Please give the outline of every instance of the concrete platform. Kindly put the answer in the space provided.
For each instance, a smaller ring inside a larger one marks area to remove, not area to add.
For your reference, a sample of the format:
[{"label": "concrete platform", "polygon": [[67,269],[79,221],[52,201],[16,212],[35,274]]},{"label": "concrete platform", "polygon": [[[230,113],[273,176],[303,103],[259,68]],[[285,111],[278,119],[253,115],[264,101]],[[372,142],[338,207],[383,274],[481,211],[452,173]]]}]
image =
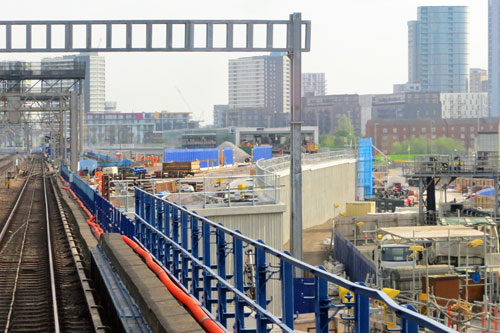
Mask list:
[{"label": "concrete platform", "polygon": [[103,234],[98,244],[109,259],[125,285],[139,306],[151,329],[155,332],[204,332],[204,331],[182,304],[175,299],[156,276],[122,239],[120,234]]},{"label": "concrete platform", "polygon": [[62,198],[70,210],[75,220],[74,224],[79,231],[81,243],[86,245],[82,250],[85,256],[86,267],[91,267],[92,252],[98,247],[102,250],[139,308],[149,327],[154,332],[177,332],[181,333],[190,332],[205,332],[183,305],[175,299],[156,276],[122,239],[120,234],[103,234],[99,242],[86,221],[87,217],[83,211],[68,191],[61,188],[65,186],[58,177],[57,184],[61,190]]}]

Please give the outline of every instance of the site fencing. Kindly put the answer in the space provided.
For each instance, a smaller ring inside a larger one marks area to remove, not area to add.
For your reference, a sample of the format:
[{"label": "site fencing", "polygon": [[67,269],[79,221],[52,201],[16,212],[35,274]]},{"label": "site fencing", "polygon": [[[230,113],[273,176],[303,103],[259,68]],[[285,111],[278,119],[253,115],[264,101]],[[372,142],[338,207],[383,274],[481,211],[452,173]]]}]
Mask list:
[{"label": "site fencing", "polygon": [[[340,312],[342,320],[352,323],[355,332],[370,332],[370,301],[379,300],[399,317],[400,332],[417,333],[420,326],[436,332],[455,332],[454,330],[414,311],[410,306],[401,306],[381,291],[367,287],[362,283],[355,283],[332,274],[320,267],[313,267],[267,245],[261,241],[248,238],[236,230],[231,230],[170,201],[162,199],[135,187],[136,212],[132,220],[96,193],[90,196],[88,191],[81,189],[80,179],[74,175],[70,179],[80,191],[75,192],[83,202],[94,200],[97,221],[105,232],[118,232],[134,239],[153,255],[156,261],[178,281],[179,285],[190,292],[226,329],[238,332],[267,332],[272,328],[287,332],[294,332],[294,322],[296,314],[294,298],[306,296],[294,294],[294,271],[301,270],[314,277],[314,295],[309,297],[314,303],[316,332],[329,332],[329,321]],[[328,283],[343,287],[353,293],[350,302],[333,304],[328,295]],[[268,299],[267,288],[272,281],[278,281],[281,286],[281,313],[272,313],[269,308],[270,303],[278,300]],[[269,264],[276,261],[277,265]]]},{"label": "site fencing", "polygon": [[374,284],[376,281],[376,267],[374,263],[366,258],[349,240],[345,239],[341,233],[335,230],[334,237],[334,259],[345,265],[345,270],[348,277],[353,281],[361,281],[365,282],[369,280]]},{"label": "site fencing", "polygon": [[[130,180],[110,180],[110,186],[111,190],[110,199],[117,203],[122,208],[128,211],[133,208],[135,203],[134,196],[134,192],[131,192],[134,182],[140,187],[149,187],[151,192],[166,198],[182,206],[188,206],[192,208],[230,207],[241,206],[250,206],[276,204],[280,202],[280,184],[278,175],[238,176],[222,176],[183,178],[144,179]],[[163,184],[170,184],[176,188],[176,192],[162,191]],[[187,187],[188,185],[188,190],[182,190]],[[193,186],[192,191],[189,186]]]}]

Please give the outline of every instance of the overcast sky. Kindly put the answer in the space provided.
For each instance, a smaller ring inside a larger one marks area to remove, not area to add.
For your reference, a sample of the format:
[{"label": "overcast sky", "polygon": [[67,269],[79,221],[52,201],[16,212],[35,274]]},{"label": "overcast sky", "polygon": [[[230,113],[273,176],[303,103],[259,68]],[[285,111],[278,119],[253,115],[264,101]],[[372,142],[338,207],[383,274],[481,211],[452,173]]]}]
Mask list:
[{"label": "overcast sky", "polygon": [[[23,1],[2,1],[0,20],[69,19],[288,19],[289,13],[302,12],[303,19],[312,20],[312,39],[311,52],[303,55],[303,72],[326,72],[329,94],[354,93],[392,93],[392,84],[407,82],[407,21],[416,19],[418,5],[469,5],[470,57],[470,67],[487,68],[487,0],[450,1],[438,0],[279,0],[186,0],[182,1],[160,0],[98,0],[72,1],[52,0],[46,1],[27,0]],[[227,59],[255,54],[223,53],[142,53],[114,54],[106,54],[106,100],[117,101],[119,111],[193,111],[195,119],[204,119],[206,124],[212,123],[212,112],[213,104],[227,104]],[[37,60],[46,55],[2,54],[0,60]],[[188,105],[183,101],[182,94]]]}]

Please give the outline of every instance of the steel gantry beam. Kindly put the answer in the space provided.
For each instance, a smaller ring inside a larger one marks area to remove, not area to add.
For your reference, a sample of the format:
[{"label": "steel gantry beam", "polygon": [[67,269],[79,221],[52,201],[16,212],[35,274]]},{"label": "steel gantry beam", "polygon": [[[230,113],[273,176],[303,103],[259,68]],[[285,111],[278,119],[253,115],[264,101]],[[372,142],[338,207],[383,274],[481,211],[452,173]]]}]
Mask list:
[{"label": "steel gantry beam", "polygon": [[[4,33],[6,43],[0,43],[0,53],[25,52],[195,52],[286,52],[291,62],[291,88],[292,96],[291,119],[291,140],[292,144],[290,176],[291,182],[291,197],[290,208],[291,212],[290,233],[292,255],[298,259],[302,259],[302,190],[301,157],[301,53],[310,51],[311,37],[311,21],[303,21],[300,13],[292,13],[288,20],[80,20],[58,21],[0,21],[0,35]],[[44,41],[41,47],[33,47],[33,36],[44,36]],[[25,32],[19,43],[13,43],[14,29]],[[120,33],[125,30],[124,38]],[[263,38],[255,39],[258,34]],[[64,42],[58,44],[59,39]],[[261,40],[265,43],[256,43]]]},{"label": "steel gantry beam", "polygon": [[[54,21],[0,21],[0,29],[5,35],[5,42],[0,47],[0,53],[21,52],[191,52],[292,52],[293,46],[293,37],[292,33],[293,19],[288,20],[90,20]],[[300,20],[300,13],[293,14],[305,31],[304,43],[300,50],[307,53],[310,49],[310,40],[311,22]],[[280,26],[285,27],[286,31],[286,45],[278,45],[274,37],[276,28]],[[23,46],[13,46],[13,27],[21,31],[25,31]],[[258,26],[265,27],[265,45],[256,45],[254,36]],[[44,35],[45,39],[45,47],[33,47],[33,38],[35,34]],[[226,32],[222,32],[225,41],[224,45],[218,46],[218,27],[223,27]],[[245,36],[235,35],[235,27],[245,27]],[[95,43],[95,37],[98,33],[102,33],[105,43]],[[125,36],[119,40],[115,37],[120,33],[125,27]],[[55,38],[64,40],[63,46],[52,42]],[[194,34],[198,29],[202,29],[203,34]],[[205,40],[202,46],[198,43],[201,39]],[[175,43],[182,39],[184,43]],[[156,36],[162,36],[160,41]],[[234,45],[245,45],[240,47]]]}]

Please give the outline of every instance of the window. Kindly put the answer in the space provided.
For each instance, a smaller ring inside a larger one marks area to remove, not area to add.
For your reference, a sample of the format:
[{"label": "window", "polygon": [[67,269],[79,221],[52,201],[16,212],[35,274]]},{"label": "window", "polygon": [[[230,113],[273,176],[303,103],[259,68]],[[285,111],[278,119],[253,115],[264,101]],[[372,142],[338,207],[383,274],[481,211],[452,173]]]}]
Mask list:
[{"label": "window", "polygon": [[409,246],[401,246],[399,247],[382,247],[381,249],[382,257],[382,261],[396,262],[400,262],[409,261],[409,256],[411,253],[410,249],[409,251]]},{"label": "window", "polygon": [[397,133],[397,128],[393,128],[392,132],[395,133]]},{"label": "window", "polygon": [[388,133],[388,129],[387,128],[383,128],[383,133]]}]

